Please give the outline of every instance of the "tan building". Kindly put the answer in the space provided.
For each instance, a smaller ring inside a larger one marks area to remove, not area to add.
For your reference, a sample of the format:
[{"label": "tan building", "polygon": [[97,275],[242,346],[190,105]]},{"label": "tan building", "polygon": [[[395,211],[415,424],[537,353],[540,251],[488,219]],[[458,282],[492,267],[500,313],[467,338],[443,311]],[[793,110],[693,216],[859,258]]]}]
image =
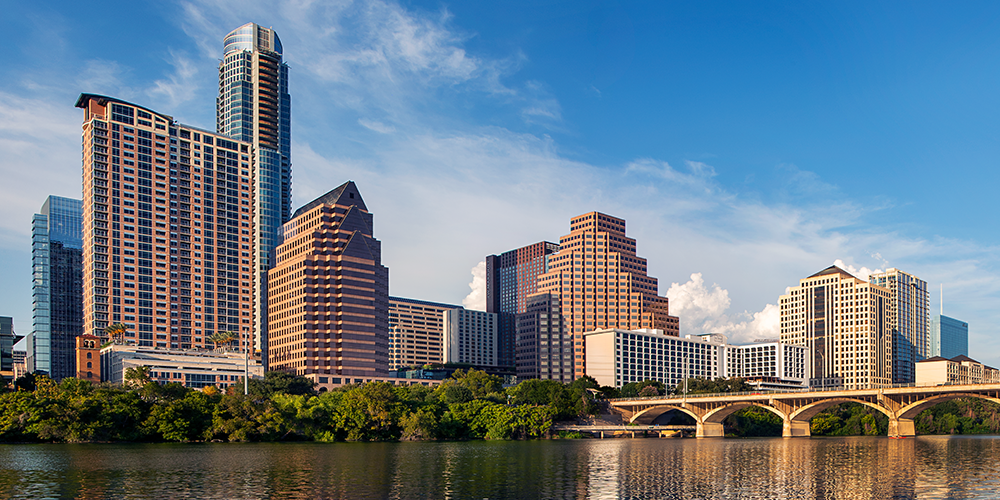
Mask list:
[{"label": "tan building", "polygon": [[1000,370],[985,365],[964,355],[960,355],[949,359],[937,356],[917,362],[916,367],[916,382],[917,386],[936,385],[967,384],[993,384],[1000,383]]},{"label": "tan building", "polygon": [[178,383],[188,388],[197,389],[213,386],[223,389],[234,386],[243,391],[243,380],[248,373],[251,379],[262,379],[264,371],[259,361],[246,358],[244,353],[226,349],[204,350],[186,350],[143,347],[135,345],[112,344],[100,349],[102,369],[101,376],[103,381],[121,384],[125,381],[126,371],[130,368],[148,367],[150,380],[159,384]]},{"label": "tan building", "polygon": [[574,354],[564,353],[561,359],[549,358],[548,366],[541,371],[551,372],[557,367],[565,371],[572,367],[574,378],[585,374],[584,332],[602,329],[657,329],[674,336],[679,335],[679,319],[668,314],[668,299],[658,295],[657,279],[647,275],[646,259],[636,256],[636,241],[627,237],[625,220],[596,212],[591,212],[570,219],[571,233],[560,238],[559,251],[548,258],[549,271],[538,277],[538,292],[551,294],[558,297],[564,331],[572,338]]},{"label": "tan building", "polygon": [[919,360],[929,357],[929,341],[930,337],[929,322],[929,297],[927,282],[917,277],[894,268],[889,268],[885,272],[872,274],[869,278],[870,283],[881,286],[890,291],[890,300],[886,318],[892,329],[892,383],[912,383],[915,378],[915,363]]},{"label": "tan building", "polygon": [[420,366],[444,362],[444,347],[443,312],[454,309],[462,309],[462,306],[444,304],[397,297],[389,297],[389,359],[390,369]]},{"label": "tan building", "polygon": [[101,338],[90,334],[84,334],[76,337],[76,368],[77,366],[76,378],[96,383],[101,382],[101,364],[100,355],[102,342]]},{"label": "tan building", "polygon": [[283,225],[283,243],[277,247],[277,263],[268,274],[269,308],[268,368],[306,376],[319,384],[334,384],[330,379],[346,377],[383,377],[387,375],[389,363],[388,342],[389,320],[388,269],[381,264],[381,243],[373,237],[373,216],[368,211],[355,184],[349,181],[297,210],[290,221]]},{"label": "tan building", "polygon": [[890,303],[890,292],[885,288],[866,282],[835,266],[826,269],[800,281],[800,285],[790,289],[787,294],[780,296],[780,339],[782,343],[809,347],[811,355],[809,371],[812,375],[810,385],[815,387],[838,386],[849,388],[868,388],[892,384],[892,327],[888,322],[886,312]]},{"label": "tan building", "polygon": [[219,331],[233,331],[246,346],[253,338],[252,287],[253,212],[251,202],[253,179],[254,149],[246,142],[234,141],[223,135],[179,124],[172,117],[135,104],[105,96],[82,94],[75,105],[83,110],[83,284],[84,332],[103,337],[106,325],[122,322],[127,326],[126,340],[148,347],[189,349],[209,345],[208,336]]}]

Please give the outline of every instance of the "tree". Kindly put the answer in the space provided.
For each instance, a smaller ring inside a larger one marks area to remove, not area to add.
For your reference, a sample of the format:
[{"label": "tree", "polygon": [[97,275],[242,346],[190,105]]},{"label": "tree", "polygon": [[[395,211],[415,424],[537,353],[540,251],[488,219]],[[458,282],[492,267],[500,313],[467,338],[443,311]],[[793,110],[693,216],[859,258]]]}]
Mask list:
[{"label": "tree", "polygon": [[661,395],[665,393],[665,386],[662,382],[655,380],[648,379],[638,382],[627,383],[620,389],[620,397],[638,397],[643,388],[650,386],[654,387],[657,392],[657,395]]},{"label": "tree", "polygon": [[133,366],[135,367],[130,367],[125,370],[124,379],[125,385],[132,388],[141,388],[151,382],[150,371],[150,367],[146,366]]},{"label": "tree", "polygon": [[124,337],[127,332],[127,326],[123,323],[115,323],[109,325],[105,327],[104,332],[113,342],[120,343],[124,341]]},{"label": "tree", "polygon": [[266,372],[264,380],[252,379],[249,382],[249,393],[257,397],[270,397],[275,394],[280,393],[295,395],[315,395],[315,383],[309,379],[304,377],[284,372],[274,371]]},{"label": "tree", "polygon": [[217,331],[207,338],[212,341],[216,350],[220,344],[230,345],[237,337],[235,333],[231,331]]}]

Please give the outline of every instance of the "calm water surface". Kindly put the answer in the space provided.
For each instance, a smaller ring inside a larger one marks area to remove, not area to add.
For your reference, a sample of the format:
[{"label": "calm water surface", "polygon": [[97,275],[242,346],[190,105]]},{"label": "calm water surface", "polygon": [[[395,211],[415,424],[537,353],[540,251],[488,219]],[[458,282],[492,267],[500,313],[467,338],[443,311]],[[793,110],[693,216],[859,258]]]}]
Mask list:
[{"label": "calm water surface", "polygon": [[122,445],[0,445],[0,498],[244,498],[447,499],[566,498],[801,499],[949,499],[1000,498],[1000,438],[994,437],[925,437],[893,441],[884,437],[788,439],[628,439],[509,442],[409,443]]}]

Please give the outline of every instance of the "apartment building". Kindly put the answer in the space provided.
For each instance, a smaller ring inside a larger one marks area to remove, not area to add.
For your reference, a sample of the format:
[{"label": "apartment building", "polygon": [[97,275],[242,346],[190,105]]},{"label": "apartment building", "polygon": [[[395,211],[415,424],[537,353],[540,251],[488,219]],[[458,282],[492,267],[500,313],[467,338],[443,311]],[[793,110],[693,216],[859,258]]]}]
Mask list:
[{"label": "apartment building", "polygon": [[389,297],[389,360],[390,370],[395,369],[442,363],[444,362],[444,312],[451,310],[464,308],[459,306],[398,297]]}]

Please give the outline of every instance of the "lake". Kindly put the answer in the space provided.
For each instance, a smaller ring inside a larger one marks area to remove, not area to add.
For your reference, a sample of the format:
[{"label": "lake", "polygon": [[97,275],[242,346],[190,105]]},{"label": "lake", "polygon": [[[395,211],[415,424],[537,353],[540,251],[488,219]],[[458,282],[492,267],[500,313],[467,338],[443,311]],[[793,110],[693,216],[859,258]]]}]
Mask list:
[{"label": "lake", "polygon": [[37,445],[0,445],[0,498],[179,498],[510,499],[519,498],[850,499],[945,499],[1000,498],[1000,438],[992,436],[923,436],[913,439],[889,439],[884,437],[715,439],[603,439],[500,442],[170,444]]}]

